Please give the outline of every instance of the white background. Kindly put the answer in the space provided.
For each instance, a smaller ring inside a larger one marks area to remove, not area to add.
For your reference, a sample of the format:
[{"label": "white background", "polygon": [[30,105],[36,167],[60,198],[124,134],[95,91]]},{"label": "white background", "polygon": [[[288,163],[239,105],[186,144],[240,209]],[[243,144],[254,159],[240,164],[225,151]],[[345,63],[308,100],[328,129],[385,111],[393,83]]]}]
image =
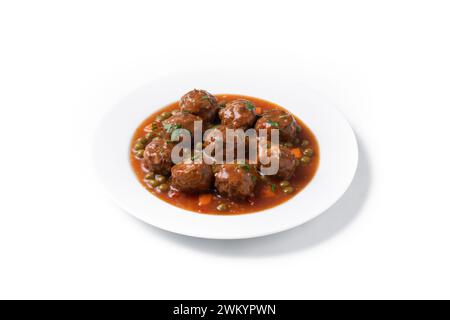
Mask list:
[{"label": "white background", "polygon": [[[398,298],[450,298],[450,207],[449,202],[450,132],[450,4],[446,1],[90,1],[0,1],[0,141],[2,145],[0,175],[0,298]],[[244,241],[207,241],[169,234],[137,221],[112,203],[98,182],[91,166],[92,136],[101,118],[115,102],[138,87],[161,76],[187,70],[229,66],[275,67],[296,70],[301,78],[342,110],[355,129],[361,148],[360,167],[352,187],[336,206],[312,222],[279,235]]]}]

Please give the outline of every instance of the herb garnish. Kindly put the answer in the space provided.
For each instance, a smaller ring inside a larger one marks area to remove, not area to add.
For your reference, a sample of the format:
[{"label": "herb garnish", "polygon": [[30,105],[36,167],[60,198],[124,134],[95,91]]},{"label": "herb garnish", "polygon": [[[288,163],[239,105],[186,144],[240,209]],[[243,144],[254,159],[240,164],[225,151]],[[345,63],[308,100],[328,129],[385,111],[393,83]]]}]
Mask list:
[{"label": "herb garnish", "polygon": [[248,164],[245,164],[241,165],[241,169],[242,167],[246,172],[250,172],[250,166]]},{"label": "herb garnish", "polygon": [[180,124],[165,124],[163,125],[165,130],[169,133],[170,133],[174,132],[174,130],[182,128]]},{"label": "herb garnish", "polygon": [[255,108],[255,106],[249,101],[245,101],[244,103],[246,107],[249,111],[253,111]]},{"label": "herb garnish", "polygon": [[279,123],[271,120],[268,120],[267,123],[271,126],[275,127],[279,127]]},{"label": "herb garnish", "polygon": [[274,194],[275,192],[277,188],[278,187],[274,184],[271,184],[271,189]]}]

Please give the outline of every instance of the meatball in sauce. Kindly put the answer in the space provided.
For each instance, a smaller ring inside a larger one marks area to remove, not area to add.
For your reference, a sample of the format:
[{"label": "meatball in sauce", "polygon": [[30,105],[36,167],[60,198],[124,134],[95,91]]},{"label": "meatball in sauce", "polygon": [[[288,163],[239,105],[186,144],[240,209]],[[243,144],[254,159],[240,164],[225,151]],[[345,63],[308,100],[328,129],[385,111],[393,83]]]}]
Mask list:
[{"label": "meatball in sauce", "polygon": [[285,111],[277,109],[272,109],[264,112],[260,118],[256,123],[255,128],[257,131],[261,129],[266,129],[268,133],[268,137],[270,138],[270,134],[273,129],[278,129],[280,141],[286,142],[288,141],[292,141],[296,138],[296,134],[301,131],[301,127],[297,123],[292,115]]},{"label": "meatball in sauce", "polygon": [[234,200],[239,200],[246,199],[253,196],[258,179],[258,175],[256,169],[252,166],[248,164],[222,164],[224,165],[219,165],[214,168],[215,176],[215,186],[219,194]]},{"label": "meatball in sauce", "polygon": [[239,99],[226,103],[224,108],[220,110],[219,115],[221,122],[225,127],[235,129],[247,129],[252,128],[256,120],[255,106],[249,100],[243,99]]},{"label": "meatball in sauce", "polygon": [[181,163],[172,167],[171,172],[171,177],[172,187],[178,191],[183,192],[195,193],[202,192],[207,192],[211,189],[213,182],[213,174],[211,166],[203,163],[198,164],[194,163]]},{"label": "meatball in sauce", "polygon": [[211,122],[215,121],[217,114],[219,109],[216,97],[207,92],[208,91],[194,89],[181,97],[179,105],[182,112],[185,113],[190,113],[198,116],[206,122]]},{"label": "meatball in sauce", "polygon": [[171,169],[173,165],[171,158],[171,152],[174,144],[168,142],[164,139],[158,137],[152,140],[146,147],[144,151],[144,166],[148,171],[164,175],[170,173]]}]

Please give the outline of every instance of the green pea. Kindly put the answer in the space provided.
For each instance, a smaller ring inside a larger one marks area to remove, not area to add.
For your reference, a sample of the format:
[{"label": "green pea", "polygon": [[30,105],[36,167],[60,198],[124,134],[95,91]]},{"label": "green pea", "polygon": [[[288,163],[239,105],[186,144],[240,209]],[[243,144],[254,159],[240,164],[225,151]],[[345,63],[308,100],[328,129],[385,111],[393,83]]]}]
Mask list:
[{"label": "green pea", "polygon": [[140,142],[137,142],[135,145],[134,149],[137,151],[139,150],[144,149],[144,145]]},{"label": "green pea", "polygon": [[146,134],[145,137],[147,140],[148,141],[149,141],[153,138],[153,134],[154,133],[150,132]]},{"label": "green pea", "polygon": [[172,115],[172,113],[170,112],[164,112],[160,115],[163,119],[164,120],[165,120],[171,117]]},{"label": "green pea", "polygon": [[301,165],[308,165],[310,163],[311,159],[311,158],[307,156],[303,156],[300,160]]},{"label": "green pea", "polygon": [[148,184],[153,187],[156,187],[160,184],[154,179],[150,179],[149,181],[148,179]]},{"label": "green pea", "polygon": [[155,175],[153,172],[150,172],[146,174],[144,179],[147,180],[154,179]]},{"label": "green pea", "polygon": [[287,187],[286,187],[282,189],[283,193],[289,194],[290,193],[294,192],[294,188],[290,186],[289,186]]},{"label": "green pea", "polygon": [[308,148],[304,150],[303,154],[308,157],[312,157],[314,153],[314,150],[312,148]]},{"label": "green pea", "polygon": [[170,185],[167,183],[163,183],[161,184],[157,187],[158,191],[162,192],[166,192],[170,189]]},{"label": "green pea", "polygon": [[138,150],[135,155],[136,155],[137,158],[141,158],[141,160],[144,156],[144,150],[142,149],[140,150]]},{"label": "green pea", "polygon": [[279,185],[280,185],[281,188],[289,187],[290,186],[290,182],[286,180],[282,181],[281,181]]},{"label": "green pea", "polygon": [[148,139],[144,136],[145,137],[141,137],[138,141],[138,143],[141,143],[142,145],[146,145],[148,141]]},{"label": "green pea", "polygon": [[301,146],[302,148],[303,146],[303,148],[308,146],[309,145],[309,141],[305,139],[303,141],[302,139]]},{"label": "green pea", "polygon": [[216,209],[219,211],[227,211],[229,208],[227,204],[221,203],[223,204],[219,204]]},{"label": "green pea", "polygon": [[164,183],[168,180],[167,179],[165,176],[157,174],[156,176],[155,174],[155,180],[159,183]]}]

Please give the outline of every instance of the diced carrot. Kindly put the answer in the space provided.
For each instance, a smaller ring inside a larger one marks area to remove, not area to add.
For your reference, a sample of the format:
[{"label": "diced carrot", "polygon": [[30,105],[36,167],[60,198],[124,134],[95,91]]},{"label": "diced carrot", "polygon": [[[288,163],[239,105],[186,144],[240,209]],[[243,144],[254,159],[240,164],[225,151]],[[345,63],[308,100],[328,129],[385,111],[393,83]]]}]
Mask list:
[{"label": "diced carrot", "polygon": [[211,194],[200,194],[198,200],[198,205],[200,206],[204,206],[210,204],[213,198],[213,195]]},{"label": "diced carrot", "polygon": [[256,107],[255,109],[255,113],[258,115],[262,114],[262,108],[260,107]]},{"label": "diced carrot", "polygon": [[275,192],[273,190],[271,186],[265,186],[262,190],[262,194],[265,198],[266,197],[270,198],[275,196]]},{"label": "diced carrot", "polygon": [[290,150],[292,151],[291,152],[295,157],[296,158],[298,159],[302,157],[302,152],[300,148],[294,148]]}]

